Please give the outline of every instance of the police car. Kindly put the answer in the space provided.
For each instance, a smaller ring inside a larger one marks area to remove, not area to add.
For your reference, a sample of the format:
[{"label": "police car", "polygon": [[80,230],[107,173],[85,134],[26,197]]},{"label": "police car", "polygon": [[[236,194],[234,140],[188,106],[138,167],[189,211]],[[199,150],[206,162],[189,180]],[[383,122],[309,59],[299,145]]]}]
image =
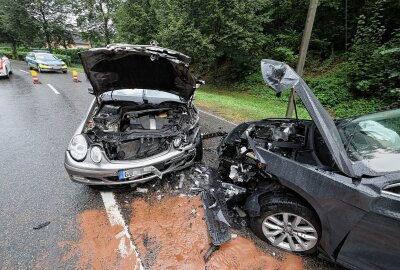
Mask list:
[{"label": "police car", "polygon": [[27,64],[30,69],[34,69],[40,72],[45,71],[61,71],[64,73],[68,72],[67,71],[67,65],[63,61],[52,54],[48,51],[39,50],[35,50],[33,51],[28,53],[25,59],[25,60]]}]

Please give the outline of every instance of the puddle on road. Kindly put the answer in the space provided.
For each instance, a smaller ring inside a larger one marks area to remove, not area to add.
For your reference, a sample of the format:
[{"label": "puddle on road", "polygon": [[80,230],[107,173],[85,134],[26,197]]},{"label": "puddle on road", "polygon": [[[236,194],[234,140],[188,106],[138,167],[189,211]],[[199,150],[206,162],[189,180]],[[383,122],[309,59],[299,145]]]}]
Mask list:
[{"label": "puddle on road", "polygon": [[135,244],[139,249],[139,254],[146,268],[157,269],[227,269],[269,269],[292,270],[303,269],[303,263],[301,258],[287,253],[285,260],[281,261],[259,250],[251,240],[240,237],[225,244],[213,254],[206,264],[203,258],[211,244],[204,219],[204,210],[199,196],[193,197],[168,197],[158,201],[148,202],[142,199],[134,201],[131,206],[133,213],[130,225],[130,230],[133,236]]},{"label": "puddle on road", "polygon": [[77,261],[75,265],[75,269],[111,269],[134,269],[137,259],[134,252],[130,252],[130,255],[121,258],[119,251],[119,247],[121,239],[117,239],[117,235],[123,230],[123,226],[111,226],[106,213],[104,210],[94,210],[87,210],[79,214],[77,222],[81,231],[81,237],[77,242],[73,241],[65,241],[60,243],[59,246],[66,252],[63,258],[64,262],[73,260]]}]

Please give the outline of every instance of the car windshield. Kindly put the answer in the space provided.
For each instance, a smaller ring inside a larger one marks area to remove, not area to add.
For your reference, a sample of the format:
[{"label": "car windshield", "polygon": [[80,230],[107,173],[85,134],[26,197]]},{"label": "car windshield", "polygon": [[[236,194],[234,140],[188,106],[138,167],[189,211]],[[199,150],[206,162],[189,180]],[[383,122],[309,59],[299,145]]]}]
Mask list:
[{"label": "car windshield", "polygon": [[354,118],[338,126],[339,132],[350,159],[354,162],[360,161],[375,172],[389,172],[400,171],[400,109],[365,115],[360,117]]},{"label": "car windshield", "polygon": [[36,54],[36,58],[40,60],[58,60],[54,55],[50,54]]}]

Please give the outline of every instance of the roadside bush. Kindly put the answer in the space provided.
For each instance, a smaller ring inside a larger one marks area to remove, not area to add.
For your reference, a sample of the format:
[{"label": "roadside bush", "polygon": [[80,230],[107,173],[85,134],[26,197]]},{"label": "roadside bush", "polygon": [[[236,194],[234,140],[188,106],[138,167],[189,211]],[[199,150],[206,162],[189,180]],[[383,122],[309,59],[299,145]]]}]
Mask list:
[{"label": "roadside bush", "polygon": [[[63,49],[57,48],[52,50],[53,54],[57,57],[61,59],[68,65],[80,65],[81,63],[78,53],[86,50],[88,49]],[[0,53],[4,54],[5,55],[11,59],[18,60],[22,60],[22,62],[25,58],[27,53],[33,50],[48,50],[44,48],[18,48],[17,51],[18,55],[17,59],[14,59],[11,47],[0,47]]]}]

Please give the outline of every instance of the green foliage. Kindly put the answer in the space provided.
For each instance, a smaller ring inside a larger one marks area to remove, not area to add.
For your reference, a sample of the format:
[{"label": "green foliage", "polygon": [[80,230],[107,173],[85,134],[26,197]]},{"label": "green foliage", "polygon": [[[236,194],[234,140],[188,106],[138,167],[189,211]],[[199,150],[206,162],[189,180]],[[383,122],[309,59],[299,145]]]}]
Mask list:
[{"label": "green foliage", "polygon": [[72,9],[79,15],[77,18],[77,25],[80,33],[83,38],[89,40],[93,44],[100,46],[104,46],[111,43],[115,36],[115,30],[112,21],[115,15],[116,9],[120,6],[121,2],[120,0],[79,0],[81,1],[76,1],[75,5],[72,5]]},{"label": "green foliage", "polygon": [[[232,87],[233,91],[245,92],[253,96],[276,100],[275,94],[264,87],[259,70],[260,59],[269,58],[283,61],[294,67],[298,59],[298,54],[309,1],[279,0],[81,0],[73,2],[66,0],[0,0],[0,43],[8,43],[13,49],[0,48],[1,51],[12,57],[22,59],[31,48],[50,48],[70,65],[80,64],[78,53],[82,50],[69,50],[66,45],[71,41],[72,33],[77,33],[96,47],[113,42],[140,44],[148,44],[155,39],[161,46],[181,51],[192,57],[191,65],[196,74],[209,82]],[[345,116],[347,112],[355,112],[400,105],[400,21],[398,17],[400,6],[399,0],[362,0],[358,1],[320,0],[308,52],[305,72],[307,80],[323,104],[336,116]],[[288,93],[275,102],[286,102]]]},{"label": "green foliage", "polygon": [[[64,49],[56,48],[58,49],[53,49],[53,54],[64,61],[67,65],[77,65],[81,64],[81,62],[78,53],[87,50],[85,49]],[[27,53],[33,50],[47,50],[44,48],[39,48],[41,47],[33,48],[18,48],[18,57],[14,57],[12,54],[12,49],[9,47],[0,47],[0,53],[8,56],[9,58],[17,60],[24,60],[26,56]]]},{"label": "green foliage", "polygon": [[346,67],[348,78],[348,86],[355,95],[367,97],[372,97],[384,100],[386,103],[397,107],[400,103],[400,97],[399,93],[400,85],[400,30],[394,30],[391,40],[383,42],[385,28],[382,23],[383,1],[376,1],[365,10],[366,15],[361,15],[358,21],[357,32],[354,39],[354,43],[349,54],[349,61]]}]

